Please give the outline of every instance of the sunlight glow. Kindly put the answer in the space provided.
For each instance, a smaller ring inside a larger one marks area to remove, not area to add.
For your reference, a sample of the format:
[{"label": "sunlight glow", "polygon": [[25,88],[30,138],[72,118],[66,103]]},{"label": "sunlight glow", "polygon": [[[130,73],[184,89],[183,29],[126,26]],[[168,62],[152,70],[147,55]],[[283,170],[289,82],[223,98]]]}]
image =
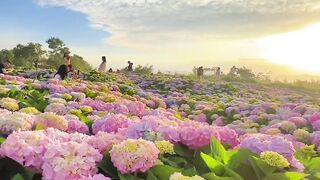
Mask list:
[{"label": "sunlight glow", "polygon": [[269,60],[275,63],[286,64],[296,68],[302,69],[315,72],[320,72],[320,23],[312,25],[300,30],[283,34],[276,35],[263,38],[258,40],[259,45],[261,49],[261,58]]}]

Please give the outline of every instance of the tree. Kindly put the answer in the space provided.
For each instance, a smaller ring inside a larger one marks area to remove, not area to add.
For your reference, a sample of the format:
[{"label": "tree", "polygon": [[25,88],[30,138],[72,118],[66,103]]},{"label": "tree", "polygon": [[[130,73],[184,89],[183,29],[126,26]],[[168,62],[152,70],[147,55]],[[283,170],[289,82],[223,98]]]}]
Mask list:
[{"label": "tree", "polygon": [[62,54],[66,52],[69,52],[69,48],[66,47],[63,41],[58,38],[54,37],[49,38],[46,42],[48,44],[48,48],[50,48],[51,49],[50,54],[55,54],[57,53]]},{"label": "tree", "polygon": [[75,68],[76,70],[80,70],[82,72],[88,72],[92,70],[92,69],[91,65],[80,56],[75,54],[71,57],[71,62]]},{"label": "tree", "polygon": [[60,39],[55,37],[51,37],[45,42],[48,44],[48,48],[52,50],[49,51],[48,58],[48,66],[54,68],[58,68],[63,62],[63,54],[67,52],[70,52],[68,47],[66,47],[64,42]]},{"label": "tree", "polygon": [[38,43],[33,43],[31,42],[26,45],[18,44],[12,51],[14,55],[14,59],[13,59],[12,63],[17,66],[32,67],[33,67],[33,60],[35,59],[39,59],[44,55],[46,51],[42,50],[42,45]]},{"label": "tree", "polygon": [[11,62],[12,62],[14,58],[14,54],[12,50],[11,50],[4,49],[0,51],[0,61],[7,60]]}]

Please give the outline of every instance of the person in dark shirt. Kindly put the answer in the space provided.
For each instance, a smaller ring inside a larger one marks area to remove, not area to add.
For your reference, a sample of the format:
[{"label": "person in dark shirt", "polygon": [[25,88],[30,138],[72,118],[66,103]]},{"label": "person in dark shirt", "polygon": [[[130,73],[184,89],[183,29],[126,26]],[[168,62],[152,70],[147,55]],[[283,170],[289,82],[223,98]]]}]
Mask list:
[{"label": "person in dark shirt", "polygon": [[129,72],[132,72],[133,70],[133,63],[130,61],[128,61],[128,67],[127,68]]},{"label": "person in dark shirt", "polygon": [[67,77],[68,73],[68,66],[64,64],[60,66],[57,72],[54,76],[55,79],[63,80]]},{"label": "person in dark shirt", "polygon": [[6,60],[0,63],[0,72],[1,74],[6,73],[6,70],[4,70],[10,66],[10,62],[7,60]]}]

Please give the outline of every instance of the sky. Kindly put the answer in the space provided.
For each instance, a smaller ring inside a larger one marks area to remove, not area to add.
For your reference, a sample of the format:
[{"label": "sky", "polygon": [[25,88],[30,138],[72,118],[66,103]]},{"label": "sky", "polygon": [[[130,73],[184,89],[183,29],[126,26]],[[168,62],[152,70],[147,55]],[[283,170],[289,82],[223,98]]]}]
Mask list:
[{"label": "sky", "polygon": [[320,46],[320,1],[315,0],[181,0],[0,0],[0,49],[14,47],[17,43],[38,42],[44,44],[47,39],[53,36],[61,38],[73,53],[81,55],[94,67],[98,67],[102,55],[107,55],[109,67],[119,68],[126,66],[126,62],[130,60],[137,64],[151,64],[157,69],[169,71],[191,71],[192,67],[202,65],[207,67],[220,66],[228,66],[235,62],[242,66],[241,59],[267,60],[272,63],[285,64],[296,68],[313,72],[320,72],[320,56],[317,50]]}]

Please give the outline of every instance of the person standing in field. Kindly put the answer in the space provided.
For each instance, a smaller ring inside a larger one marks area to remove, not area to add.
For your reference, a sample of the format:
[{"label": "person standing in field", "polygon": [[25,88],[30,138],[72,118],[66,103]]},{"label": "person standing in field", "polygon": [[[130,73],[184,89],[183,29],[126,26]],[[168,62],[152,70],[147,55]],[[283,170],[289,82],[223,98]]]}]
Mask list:
[{"label": "person standing in field", "polygon": [[220,79],[221,72],[221,68],[219,67],[218,66],[215,73],[216,79]]},{"label": "person standing in field", "polygon": [[102,56],[102,61],[98,69],[98,72],[103,73],[107,72],[106,71],[106,56]]},{"label": "person standing in field", "polygon": [[134,71],[133,70],[133,63],[130,61],[128,61],[128,65],[127,70],[130,72]]},{"label": "person standing in field", "polygon": [[204,70],[202,66],[198,68],[197,71],[197,75],[199,80],[202,80],[203,78]]}]

